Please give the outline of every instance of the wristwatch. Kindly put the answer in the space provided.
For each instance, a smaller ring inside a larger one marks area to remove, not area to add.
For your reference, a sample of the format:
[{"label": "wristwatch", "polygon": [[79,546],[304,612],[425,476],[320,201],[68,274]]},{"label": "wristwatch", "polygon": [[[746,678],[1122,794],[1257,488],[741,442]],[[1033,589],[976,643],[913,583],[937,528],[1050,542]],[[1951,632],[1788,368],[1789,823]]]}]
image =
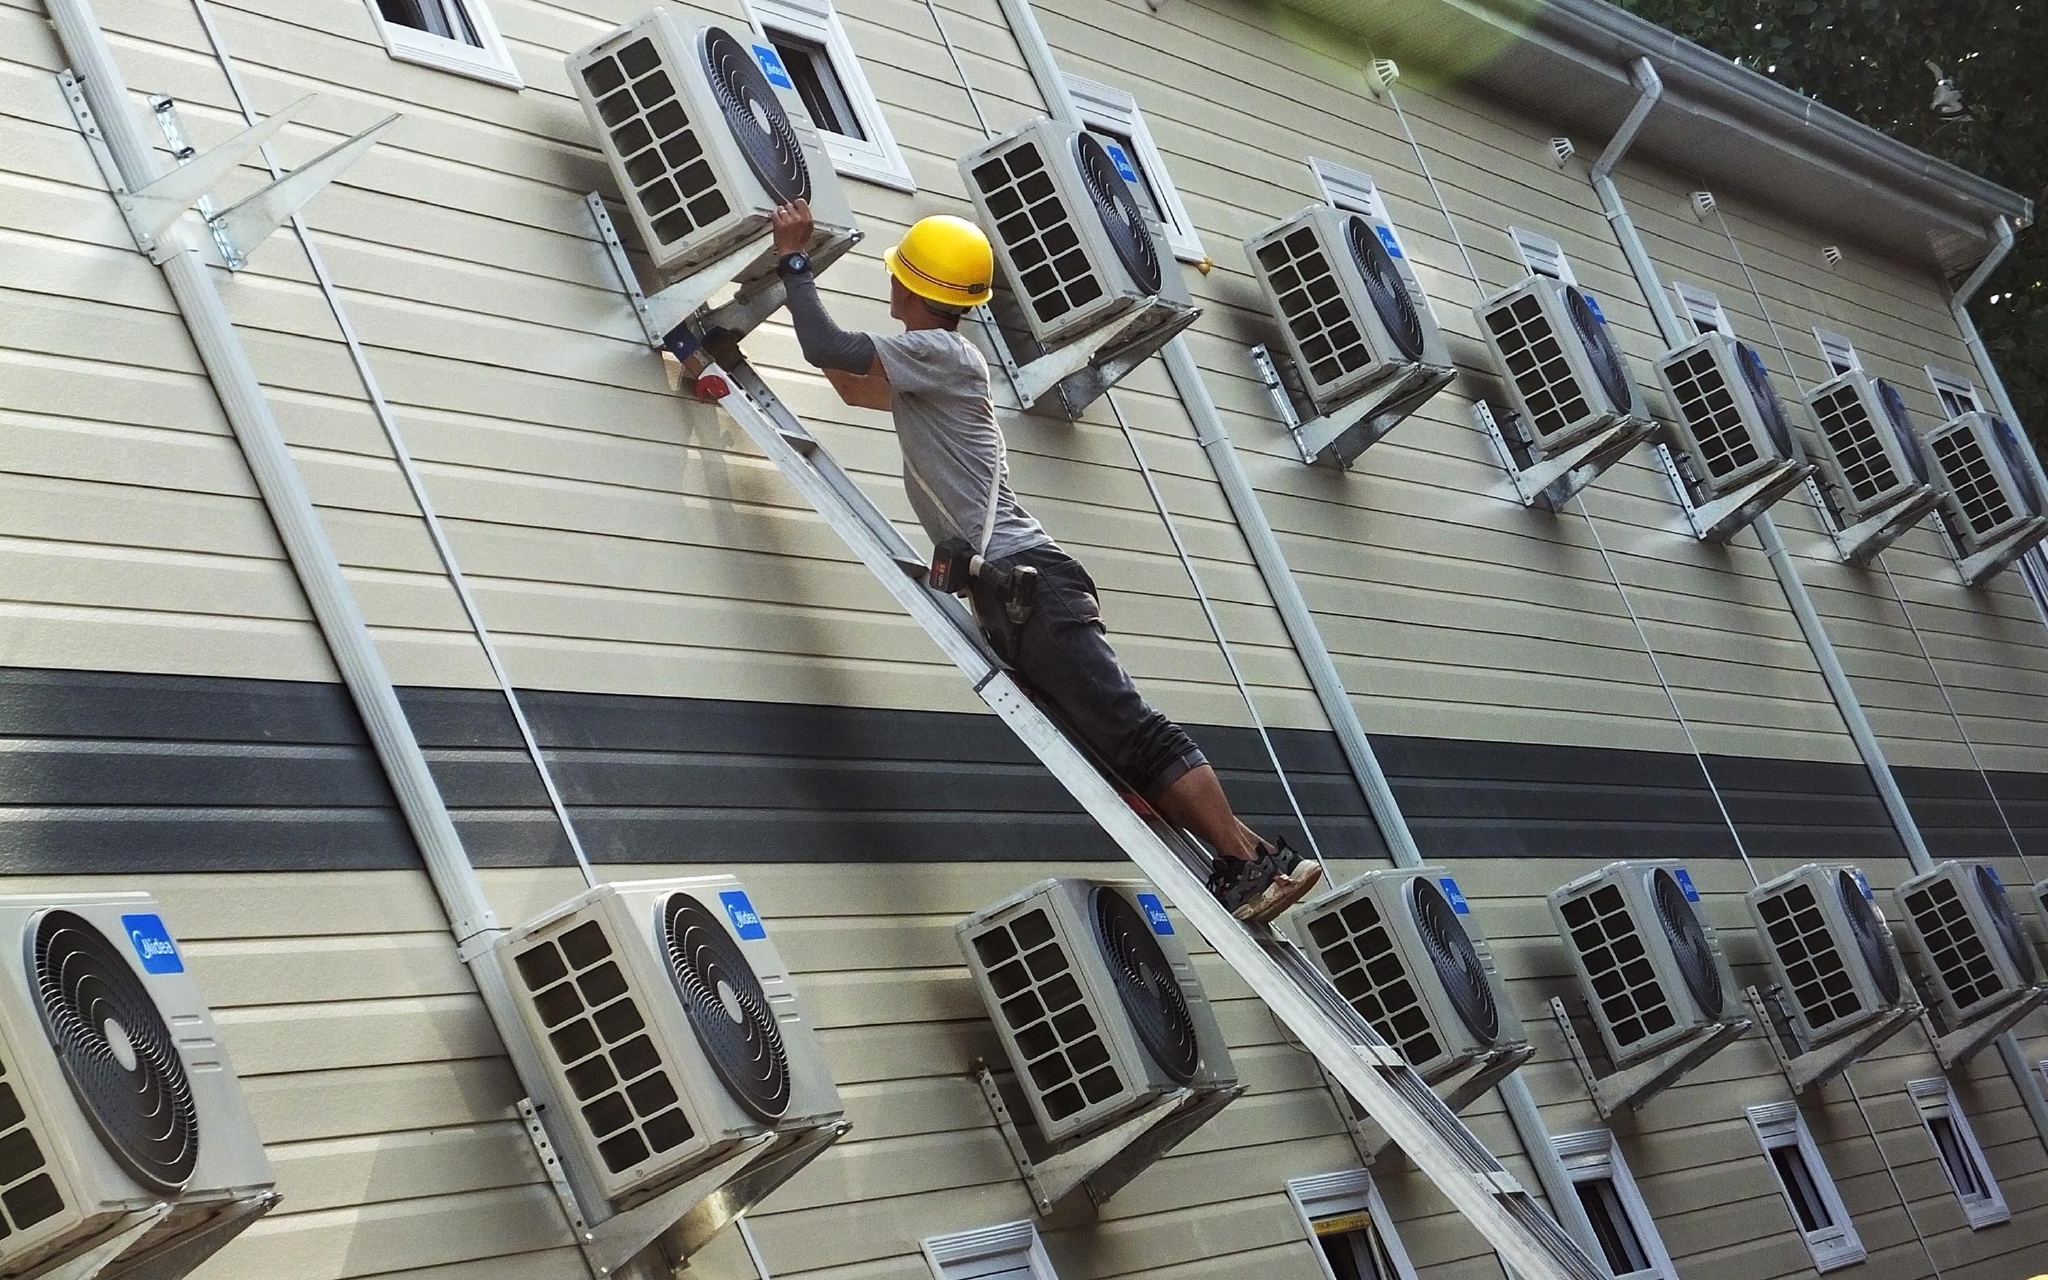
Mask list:
[{"label": "wristwatch", "polygon": [[807,254],[799,251],[780,256],[777,263],[777,271],[780,276],[787,277],[808,273],[812,268]]}]

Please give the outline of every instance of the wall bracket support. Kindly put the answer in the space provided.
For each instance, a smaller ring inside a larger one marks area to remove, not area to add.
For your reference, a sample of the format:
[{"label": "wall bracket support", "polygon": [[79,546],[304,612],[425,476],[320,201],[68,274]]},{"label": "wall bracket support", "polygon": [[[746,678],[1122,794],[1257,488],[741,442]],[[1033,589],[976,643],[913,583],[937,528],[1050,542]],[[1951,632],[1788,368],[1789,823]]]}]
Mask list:
[{"label": "wall bracket support", "polygon": [[1765,993],[1755,986],[1746,987],[1745,996],[1780,1068],[1796,1095],[1822,1086],[1836,1078],[1869,1053],[1924,1017],[1920,1004],[1911,1001],[1888,1011],[1858,1031],[1826,1045],[1788,1056],[1780,1026],[1788,1021],[1784,1014],[1781,991],[1774,985]]},{"label": "wall bracket support", "polygon": [[[1022,408],[1029,409],[1057,389],[1063,411],[1069,420],[1077,419],[1087,407],[1191,325],[1201,315],[1200,309],[1155,298],[1135,306],[1070,344],[1048,351],[1039,348],[1026,337],[1022,318],[1003,315],[1013,304],[997,309],[1007,296],[999,292],[996,301],[983,309],[986,329]],[[1018,361],[1017,348],[1027,351],[1029,359]]]},{"label": "wall bracket support", "polygon": [[1770,507],[1814,474],[1812,465],[1790,459],[1730,494],[1696,506],[1690,485],[1680,470],[1667,444],[1659,443],[1656,452],[1694,537],[1702,541],[1725,542],[1765,514]]},{"label": "wall bracket support", "polygon": [[1556,513],[1602,474],[1654,434],[1658,425],[1650,419],[1625,419],[1551,457],[1533,460],[1526,468],[1517,461],[1517,452],[1503,427],[1502,417],[1508,420],[1517,437],[1525,438],[1512,413],[1498,413],[1486,400],[1476,400],[1471,408],[1475,424],[1488,435],[1522,505]]},{"label": "wall bracket support", "polygon": [[1931,1013],[1923,1008],[1919,1018],[1944,1070],[1954,1070],[1962,1066],[2036,1008],[2048,1001],[2048,987],[2034,986],[2016,994],[2011,1001],[1996,1012],[1972,1024],[1943,1033],[1938,1027]]},{"label": "wall bracket support", "polygon": [[1980,586],[2048,538],[2048,517],[2036,517],[2021,529],[1996,545],[1969,556],[1957,556],[1958,572],[1964,584],[1973,587]]},{"label": "wall bracket support", "polygon": [[1342,407],[1305,418],[1282,366],[1282,358],[1264,343],[1250,347],[1250,356],[1281,421],[1285,424],[1303,462],[1347,469],[1355,458],[1390,433],[1420,405],[1453,380],[1456,371],[1446,367],[1417,364],[1379,383]]},{"label": "wall bracket support", "polygon": [[[1432,1087],[1448,1082],[1451,1086],[1450,1092],[1442,1095],[1445,1105],[1455,1113],[1460,1113],[1504,1081],[1535,1055],[1536,1047],[1525,1042],[1501,1046],[1480,1057],[1462,1071],[1432,1082]],[[1325,1085],[1345,1122],[1354,1147],[1365,1167],[1371,1167],[1391,1148],[1398,1153],[1391,1140],[1349,1096],[1326,1068],[1321,1074]]]},{"label": "wall bracket support", "polygon": [[1837,552],[1844,562],[1859,567],[1865,567],[1881,552],[1889,547],[1940,504],[1940,493],[1930,486],[1920,486],[1899,502],[1851,526],[1836,529],[1832,506],[1826,501],[1816,480],[1809,477],[1807,484],[1816,507],[1822,514]]},{"label": "wall bracket support", "polygon": [[1601,1078],[1586,1053],[1565,1001],[1554,996],[1550,1002],[1552,1015],[1564,1037],[1565,1044],[1603,1121],[1623,1110],[1638,1111],[1653,1098],[1751,1028],[1749,1018],[1730,1018],[1701,1029],[1692,1037],[1650,1059]]},{"label": "wall bracket support", "polygon": [[1050,1152],[1018,1125],[987,1063],[977,1058],[972,1072],[1040,1215],[1048,1217],[1078,1194],[1097,1208],[1244,1092],[1245,1086],[1238,1084],[1198,1089],[1184,1088],[1168,1094],[1131,1119],[1066,1151]]}]

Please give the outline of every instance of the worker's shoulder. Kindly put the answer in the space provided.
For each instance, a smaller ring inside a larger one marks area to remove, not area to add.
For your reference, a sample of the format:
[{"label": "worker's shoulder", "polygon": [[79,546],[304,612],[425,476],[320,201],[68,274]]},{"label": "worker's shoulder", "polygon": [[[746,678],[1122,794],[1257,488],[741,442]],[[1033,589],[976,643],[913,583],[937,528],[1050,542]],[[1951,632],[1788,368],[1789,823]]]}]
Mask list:
[{"label": "worker's shoulder", "polygon": [[956,330],[932,328],[911,330],[877,339],[894,354],[902,358],[933,366],[968,366],[986,370],[986,362],[980,351],[962,334]]}]

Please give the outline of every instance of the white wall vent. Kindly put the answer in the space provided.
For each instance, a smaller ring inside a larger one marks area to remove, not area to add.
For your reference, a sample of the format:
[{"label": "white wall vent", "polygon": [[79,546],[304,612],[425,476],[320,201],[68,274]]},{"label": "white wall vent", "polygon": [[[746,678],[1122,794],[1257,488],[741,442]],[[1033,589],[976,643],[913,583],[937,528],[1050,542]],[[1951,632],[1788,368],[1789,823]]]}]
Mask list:
[{"label": "white wall vent", "polygon": [[1970,411],[1926,433],[1924,440],[1931,475],[1942,496],[1942,508],[1953,536],[1967,554],[1983,552],[2027,531],[2043,517],[2042,482],[2031,452],[2008,423],[1989,414]]},{"label": "white wall vent", "polygon": [[1650,415],[1639,394],[1633,371],[1593,299],[1573,284],[1538,273],[1475,308],[1475,318],[1505,382],[1512,407],[1528,440],[1549,455],[1627,420],[1647,421]]},{"label": "white wall vent", "polygon": [[1709,496],[1719,497],[1787,462],[1803,460],[1787,413],[1761,357],[1750,346],[1722,332],[1705,332],[1694,342],[1668,354],[1657,362],[1657,374],[1677,416],[1673,434],[1692,472],[1691,478]]},{"label": "white wall vent", "polygon": [[1503,1048],[1523,1044],[1525,1037],[1483,933],[1449,873],[1440,867],[1372,871],[1292,913],[1287,923],[1308,954],[1352,1006],[1432,1084]]},{"label": "white wall vent", "polygon": [[[792,83],[773,84],[757,58],[779,65],[773,49],[748,29],[743,37],[659,7],[568,57],[569,73],[653,263],[670,274],[688,274],[765,235],[773,208],[799,198],[807,199],[819,222],[817,244],[854,229],[854,219],[832,165]],[[773,250],[764,242],[760,259],[740,279],[772,270]]]},{"label": "white wall vent", "polygon": [[1929,475],[1909,412],[1896,387],[1852,369],[1813,389],[1806,397],[1814,428],[1815,460],[1835,506],[1852,522],[1867,518],[1903,502],[1923,490]]},{"label": "white wall vent", "polygon": [[495,943],[507,960],[515,996],[543,1062],[570,1111],[562,1128],[577,1143],[599,1197],[620,1211],[709,1168],[747,1137],[836,1123],[842,1108],[804,1006],[744,887],[733,876],[717,876],[600,884],[509,933]]},{"label": "white wall vent", "polygon": [[1038,883],[968,918],[957,927],[963,953],[1045,1142],[1058,1149],[1077,1144],[1174,1090],[1230,1084],[1235,1078],[1228,1052],[1196,973],[1159,897],[1144,883],[1055,878]]},{"label": "white wall vent", "polygon": [[[172,1211],[120,1256],[122,1267],[164,1257],[234,1202],[267,1195],[273,1174],[213,1018],[153,899],[139,893],[0,897],[0,1275],[40,1274],[86,1252],[124,1225],[124,1216],[166,1201]],[[163,1274],[183,1275],[191,1262]]]},{"label": "white wall vent", "polygon": [[1843,1037],[1904,1003],[1909,995],[1896,947],[1864,875],[1852,866],[1809,864],[1751,890],[1745,898],[1773,977],[1779,985],[1802,1046],[1811,1049]]},{"label": "white wall vent", "polygon": [[1626,1066],[1737,1015],[1738,991],[1714,933],[1699,915],[1697,894],[1683,866],[1669,861],[1621,861],[1551,891],[1549,902],[1608,1052],[1617,1069]]},{"label": "white wall vent", "polygon": [[1991,1016],[2018,997],[2026,996],[2042,974],[2033,946],[1995,870],[1987,863],[1948,861],[1903,882],[1896,891],[1908,935],[1919,952],[1932,985],[1931,1002],[1950,1031]]},{"label": "white wall vent", "polygon": [[1186,283],[1159,224],[1146,215],[1129,183],[1096,136],[1042,117],[972,152],[960,161],[960,169],[982,226],[989,231],[1001,272],[1034,339],[1047,349],[1100,326],[1126,310],[1154,298],[1190,306]]}]

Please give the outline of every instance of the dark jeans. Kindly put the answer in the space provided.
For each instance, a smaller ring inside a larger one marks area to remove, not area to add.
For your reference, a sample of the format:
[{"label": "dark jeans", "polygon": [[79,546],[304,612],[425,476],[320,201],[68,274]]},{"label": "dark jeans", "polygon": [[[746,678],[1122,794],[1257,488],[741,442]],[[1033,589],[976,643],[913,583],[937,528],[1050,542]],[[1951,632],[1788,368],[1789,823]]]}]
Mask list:
[{"label": "dark jeans", "polygon": [[1181,776],[1207,761],[1186,732],[1144,700],[1109,643],[1100,615],[1095,584],[1080,563],[1052,546],[1032,548],[999,562],[1005,567],[1028,564],[1039,571],[1036,608],[1021,628],[1013,626],[996,591],[976,579],[972,591],[974,610],[992,646],[1031,687],[1054,704],[1072,729],[1131,787],[1150,802]]}]

